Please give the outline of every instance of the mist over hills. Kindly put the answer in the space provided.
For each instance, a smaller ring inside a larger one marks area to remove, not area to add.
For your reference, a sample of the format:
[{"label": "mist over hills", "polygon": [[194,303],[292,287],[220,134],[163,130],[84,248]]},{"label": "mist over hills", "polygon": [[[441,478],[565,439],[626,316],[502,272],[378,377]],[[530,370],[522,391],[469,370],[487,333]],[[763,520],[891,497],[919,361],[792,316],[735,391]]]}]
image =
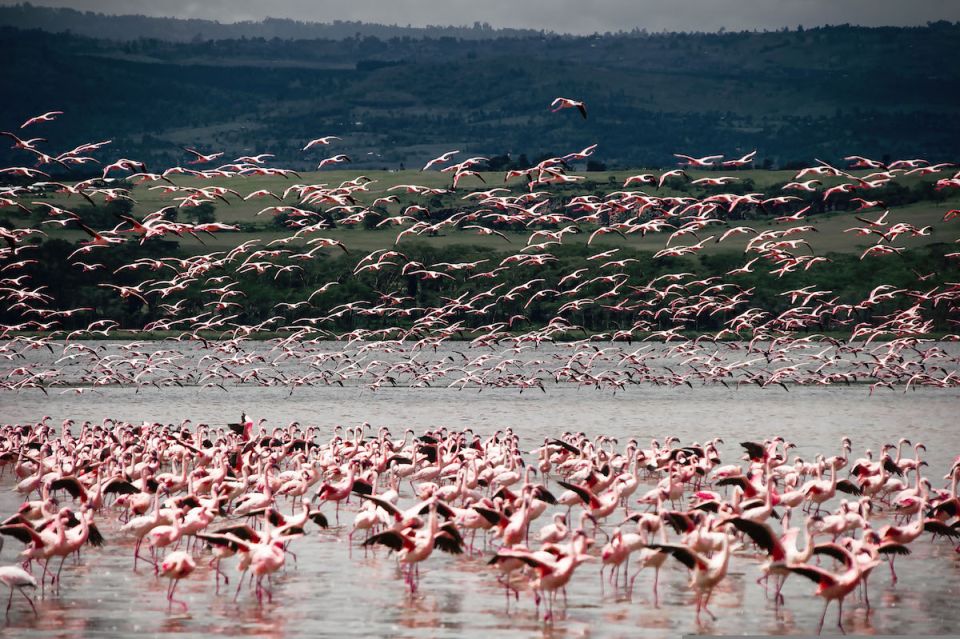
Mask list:
[{"label": "mist over hills", "polygon": [[[960,42],[960,25],[943,21],[916,28],[838,26],[770,32],[646,34],[640,31],[582,37],[478,27],[405,28],[355,23],[315,24],[281,20],[223,25],[214,22],[92,14],[23,6],[1,7],[0,80],[16,98],[0,102],[0,128],[10,131],[31,115],[55,108],[67,113],[41,133],[65,148],[95,139],[113,139],[106,156],[138,158],[156,169],[184,162],[183,144],[234,154],[274,152],[277,165],[312,169],[320,158],[299,152],[306,140],[326,134],[344,138],[331,153],[347,153],[358,168],[414,167],[437,152],[455,148],[474,155],[509,156],[512,162],[572,151],[597,143],[596,160],[612,167],[673,165],[673,152],[738,154],[757,148],[757,166],[786,166],[817,157],[830,160],[852,153],[957,160],[960,135],[960,68],[952,61]],[[589,116],[585,121],[574,111],[549,113],[550,100],[562,95],[587,101]],[[3,162],[29,162],[30,155],[4,148]]]},{"label": "mist over hills", "polygon": [[115,15],[64,8],[39,7],[24,3],[10,6],[0,6],[0,25],[29,29],[39,29],[56,33],[66,32],[92,37],[119,40],[134,40],[142,38],[153,38],[176,42],[248,38],[313,39],[341,39],[370,36],[381,38],[404,37],[453,37],[463,39],[487,39],[495,37],[520,37],[538,35],[538,31],[525,29],[493,28],[489,24],[477,22],[468,26],[436,26],[416,27],[338,20],[328,23],[276,18],[267,18],[261,21],[220,22],[210,20],[151,17],[140,15]]}]

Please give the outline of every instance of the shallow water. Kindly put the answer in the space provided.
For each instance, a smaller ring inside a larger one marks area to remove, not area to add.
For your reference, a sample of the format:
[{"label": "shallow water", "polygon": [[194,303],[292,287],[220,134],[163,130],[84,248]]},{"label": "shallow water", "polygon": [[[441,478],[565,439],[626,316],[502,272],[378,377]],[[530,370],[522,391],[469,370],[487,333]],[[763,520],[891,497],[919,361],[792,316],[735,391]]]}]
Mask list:
[{"label": "shallow water", "polygon": [[[181,583],[176,594],[190,605],[187,613],[166,611],[166,580],[156,580],[149,567],[132,572],[132,540],[122,538],[107,515],[98,520],[108,543],[101,550],[86,548],[79,564],[68,561],[59,595],[45,597],[36,620],[24,601],[15,601],[6,633],[16,636],[76,636],[183,635],[460,637],[591,636],[677,636],[685,633],[736,634],[790,634],[814,632],[822,607],[810,581],[792,576],[784,590],[786,604],[778,615],[757,583],[758,561],[748,552],[731,559],[730,575],[715,592],[712,606],[718,620],[695,624],[686,568],[670,562],[661,575],[660,608],[654,608],[650,589],[653,573],[640,574],[632,597],[607,585],[602,593],[597,563],[581,565],[568,588],[568,605],[547,625],[536,615],[531,593],[523,592],[507,611],[503,590],[486,564],[489,553],[472,558],[435,554],[422,566],[420,590],[410,596],[393,560],[384,550],[367,553],[346,543],[355,502],[341,513],[341,528],[319,533],[316,527],[290,547],[298,555],[273,582],[274,601],[259,607],[251,589],[243,588],[236,603],[232,597],[235,580],[218,596],[204,554],[195,573]],[[635,388],[617,395],[559,385],[545,394],[538,391],[383,388],[375,393],[365,389],[330,387],[301,389],[290,397],[284,388],[243,387],[228,393],[194,388],[103,388],[97,395],[0,394],[3,422],[33,422],[44,414],[61,419],[100,421],[105,416],[134,421],[222,423],[235,420],[244,408],[254,419],[267,418],[266,428],[295,420],[303,424],[389,426],[396,437],[406,428],[469,427],[484,435],[508,426],[518,433],[525,451],[568,429],[618,437],[620,449],[631,436],[642,443],[674,433],[685,443],[722,436],[724,463],[739,458],[737,442],[781,435],[798,444],[795,453],[805,458],[838,452],[841,434],[854,438],[854,457],[904,436],[927,444],[928,477],[939,487],[953,457],[960,453],[956,427],[960,390],[884,391],[868,396],[865,386],[817,388],[805,387],[729,390],[721,387]],[[914,554],[897,560],[900,581],[892,587],[887,566],[878,566],[870,580],[871,616],[852,597],[844,608],[844,624],[850,634],[943,634],[954,631],[960,619],[955,603],[960,595],[960,557],[952,544],[925,536],[910,546]],[[11,513],[17,505],[10,473],[0,481],[0,513]],[[8,538],[0,561],[11,564],[21,544]],[[836,608],[831,604],[824,633],[835,632]],[[533,524],[533,531],[549,521],[547,515]],[[224,567],[233,578],[232,559]]]}]

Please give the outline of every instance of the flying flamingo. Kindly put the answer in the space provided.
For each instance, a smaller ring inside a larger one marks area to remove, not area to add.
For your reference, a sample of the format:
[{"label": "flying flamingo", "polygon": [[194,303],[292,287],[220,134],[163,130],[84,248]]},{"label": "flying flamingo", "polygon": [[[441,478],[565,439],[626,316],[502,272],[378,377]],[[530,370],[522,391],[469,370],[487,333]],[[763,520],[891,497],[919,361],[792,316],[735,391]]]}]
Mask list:
[{"label": "flying flamingo", "polygon": [[684,161],[682,165],[687,166],[701,168],[707,168],[715,166],[715,163],[723,158],[723,155],[711,155],[698,158],[683,154],[675,154],[673,156]]},{"label": "flying flamingo", "polygon": [[459,153],[459,150],[455,150],[446,152],[435,158],[427,162],[421,170],[421,172],[425,171],[435,165],[439,164],[443,164],[449,161],[451,157]]},{"label": "flying flamingo", "polygon": [[584,102],[562,97],[558,97],[551,102],[551,111],[556,112],[563,109],[570,108],[576,108],[585,120],[587,117],[587,110]]},{"label": "flying flamingo", "polygon": [[331,144],[331,141],[335,140],[339,140],[343,139],[336,136],[331,135],[311,140],[303,147],[302,151],[305,151],[316,146],[321,145],[325,146]]},{"label": "flying flamingo", "polygon": [[55,120],[57,115],[62,115],[63,111],[51,111],[40,115],[30,118],[23,123],[19,128],[22,129],[40,122],[49,122]]}]

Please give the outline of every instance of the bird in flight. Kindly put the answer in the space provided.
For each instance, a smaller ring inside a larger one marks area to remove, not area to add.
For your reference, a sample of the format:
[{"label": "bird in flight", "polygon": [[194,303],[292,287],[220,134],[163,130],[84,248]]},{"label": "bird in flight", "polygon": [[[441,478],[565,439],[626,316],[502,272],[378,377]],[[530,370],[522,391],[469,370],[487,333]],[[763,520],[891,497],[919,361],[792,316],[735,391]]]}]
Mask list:
[{"label": "bird in flight", "polygon": [[551,102],[552,112],[556,112],[566,108],[577,108],[585,120],[587,117],[587,110],[584,102],[562,97],[558,97]]},{"label": "bird in flight", "polygon": [[190,147],[182,147],[185,151],[196,157],[189,163],[194,164],[208,163],[224,155],[223,151],[206,155],[205,155]]},{"label": "bird in flight", "polygon": [[20,127],[22,129],[40,122],[49,122],[55,120],[57,115],[62,115],[63,111],[51,111],[31,118],[24,122]]},{"label": "bird in flight", "polygon": [[448,162],[453,155],[460,153],[459,149],[445,153],[427,162],[421,170],[421,172],[424,171],[437,164],[442,164]]},{"label": "bird in flight", "polygon": [[315,146],[322,145],[329,145],[332,140],[341,140],[341,138],[334,136],[326,136],[320,138],[314,139],[310,141],[303,147],[302,151],[306,151]]}]

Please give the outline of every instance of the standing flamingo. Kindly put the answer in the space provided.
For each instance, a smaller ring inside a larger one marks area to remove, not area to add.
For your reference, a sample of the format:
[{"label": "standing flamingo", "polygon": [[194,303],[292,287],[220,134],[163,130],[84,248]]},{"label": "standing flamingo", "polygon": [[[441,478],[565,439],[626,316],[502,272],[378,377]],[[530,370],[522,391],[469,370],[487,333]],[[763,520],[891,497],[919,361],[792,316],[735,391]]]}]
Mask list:
[{"label": "standing flamingo", "polygon": [[191,574],[196,567],[196,562],[190,554],[184,551],[174,551],[166,555],[159,565],[158,574],[163,577],[167,577],[171,579],[167,592],[168,608],[174,603],[180,604],[185,612],[187,609],[187,603],[173,599],[175,588],[181,579]]},{"label": "standing flamingo", "polygon": [[35,579],[29,572],[18,566],[2,566],[0,569],[0,582],[4,583],[10,590],[10,595],[8,599],[8,604],[6,608],[6,615],[8,619],[15,589],[19,591],[29,603],[35,615],[38,615],[37,610],[33,601],[26,593],[24,589],[29,587],[34,589],[38,586]]}]

